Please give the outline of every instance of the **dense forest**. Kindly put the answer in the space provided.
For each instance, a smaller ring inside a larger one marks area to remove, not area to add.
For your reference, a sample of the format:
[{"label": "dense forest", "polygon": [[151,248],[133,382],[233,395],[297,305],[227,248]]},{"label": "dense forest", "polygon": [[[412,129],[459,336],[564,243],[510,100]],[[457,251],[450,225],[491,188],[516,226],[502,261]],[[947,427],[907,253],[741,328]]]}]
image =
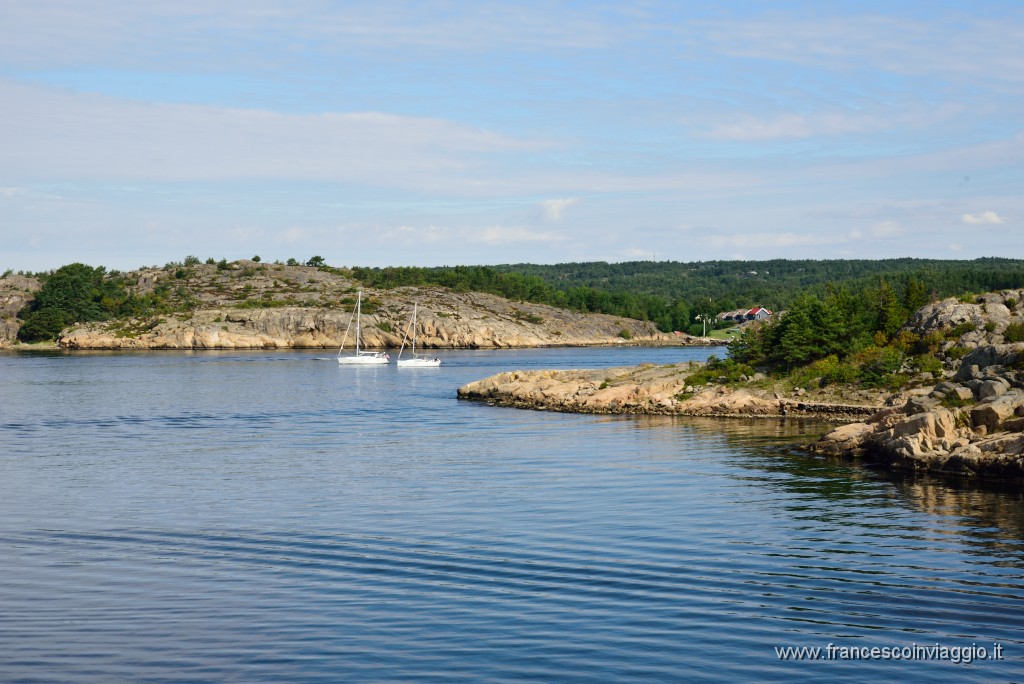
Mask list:
[{"label": "dense forest", "polygon": [[457,290],[491,292],[511,299],[538,302],[580,311],[604,313],[654,321],[662,331],[681,330],[699,334],[698,314],[714,316],[717,312],[760,305],[773,310],[787,309],[804,295],[826,296],[830,288],[840,287],[854,296],[885,284],[894,291],[924,291],[926,299],[1024,286],[1024,260],[989,258],[966,261],[907,259],[882,260],[781,260],[759,261],[576,263],[550,265],[518,264],[487,266],[351,268],[353,276],[368,286],[384,288],[411,285],[441,285]]}]

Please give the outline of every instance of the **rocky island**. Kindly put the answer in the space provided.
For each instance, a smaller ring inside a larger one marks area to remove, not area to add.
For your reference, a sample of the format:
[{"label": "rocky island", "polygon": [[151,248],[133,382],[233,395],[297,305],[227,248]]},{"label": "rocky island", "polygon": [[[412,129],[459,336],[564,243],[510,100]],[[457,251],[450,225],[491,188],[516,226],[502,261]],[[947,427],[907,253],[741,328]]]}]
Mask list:
[{"label": "rocky island", "polygon": [[806,387],[790,387],[759,374],[736,383],[706,382],[696,386],[689,379],[699,371],[699,363],[596,370],[506,372],[460,387],[458,397],[502,406],[570,412],[780,418],[796,416],[812,416],[842,424],[808,447],[810,451],[878,464],[894,469],[1024,482],[1024,342],[1013,341],[1024,324],[1016,303],[1024,300],[1024,290],[985,294],[968,302],[953,298],[922,307],[905,327],[916,335],[941,335],[942,369],[919,374],[897,392],[811,383]]},{"label": "rocky island", "polygon": [[[56,345],[69,350],[337,348],[342,344],[360,285],[340,269],[241,260],[228,263],[197,263],[146,268],[122,275],[131,294],[161,301],[162,310],[144,315],[73,325],[61,331]],[[510,348],[628,344],[706,344],[704,339],[659,332],[653,323],[604,314],[586,314],[536,303],[515,302],[490,294],[454,291],[439,287],[402,287],[390,289],[363,289],[362,344],[368,348],[396,348],[401,345],[414,303],[418,304],[417,344],[424,348]],[[16,317],[41,289],[38,279],[10,274],[0,279],[0,348],[14,346],[20,322]]]}]

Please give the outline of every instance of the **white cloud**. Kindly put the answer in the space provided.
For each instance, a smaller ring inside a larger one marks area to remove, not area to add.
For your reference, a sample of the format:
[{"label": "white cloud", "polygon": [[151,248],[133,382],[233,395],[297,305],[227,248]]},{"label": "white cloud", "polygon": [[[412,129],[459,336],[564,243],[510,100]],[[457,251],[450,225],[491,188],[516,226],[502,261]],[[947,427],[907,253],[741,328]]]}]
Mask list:
[{"label": "white cloud", "polygon": [[432,225],[420,228],[404,225],[384,231],[380,235],[381,241],[386,242],[397,241],[407,245],[437,244],[449,241],[455,237],[455,233],[449,228]]},{"label": "white cloud", "polygon": [[718,21],[696,22],[687,29],[701,31],[713,50],[736,56],[788,61],[823,68],[861,69],[866,68],[906,74],[938,74],[945,78],[953,76],[1019,82],[1024,79],[1020,50],[1021,40],[1020,13],[1010,10],[1002,16],[972,17],[950,13],[937,13],[925,19],[914,20],[903,16],[882,16],[875,14],[805,17],[790,15],[747,21]]},{"label": "white cloud", "polygon": [[[267,67],[283,62],[299,65],[309,53],[309,47],[328,53],[355,48],[449,50],[464,53],[486,49],[603,48],[622,36],[623,13],[610,10],[597,14],[586,9],[560,8],[554,17],[550,7],[501,2],[461,3],[456,9],[443,0],[409,3],[350,0],[343,3],[297,0],[285,4],[274,0],[250,0],[242,4],[229,0],[148,0],[144,3],[127,0],[37,0],[31,3],[6,3],[0,29],[0,60],[44,69],[71,61],[120,65],[127,68],[165,63],[168,59],[201,67],[214,54],[220,68],[261,65]],[[263,49],[223,50],[220,45],[235,46],[243,40]],[[273,41],[278,35],[290,36],[285,50]],[[213,36],[215,40],[201,41],[199,36]]]},{"label": "white cloud", "polygon": [[846,237],[841,235],[835,235],[786,232],[782,233],[754,233],[723,235],[713,235],[699,238],[695,241],[701,245],[716,248],[742,248],[746,249],[763,248],[794,247],[803,246],[840,244],[848,241]]},{"label": "white cloud", "polygon": [[464,229],[461,233],[468,242],[475,243],[481,243],[489,245],[498,245],[520,243],[550,243],[564,241],[563,237],[549,233],[538,233],[524,227],[489,226],[478,229]]},{"label": "white cloud", "polygon": [[714,139],[740,141],[748,141],[804,138],[822,135],[837,135],[863,132],[883,129],[892,125],[891,121],[885,122],[866,116],[852,116],[840,113],[825,113],[812,116],[797,114],[782,114],[770,119],[758,119],[754,117],[744,117],[727,122],[716,124],[703,133],[703,137]]},{"label": "white cloud", "polygon": [[903,236],[903,230],[900,224],[895,221],[882,221],[871,226],[870,231],[870,235],[877,239],[888,239]]},{"label": "white cloud", "polygon": [[308,231],[298,227],[290,227],[281,233],[278,237],[279,241],[289,244],[300,243],[309,239],[310,235]]},{"label": "white cloud", "polygon": [[973,225],[998,225],[1004,223],[1003,218],[993,211],[987,211],[975,214],[966,214],[962,215],[961,220],[963,223]]},{"label": "white cloud", "polygon": [[548,222],[556,222],[560,220],[564,211],[568,208],[577,204],[580,202],[579,198],[563,198],[546,200],[541,203],[541,211],[544,220]]},{"label": "white cloud", "polygon": [[317,180],[425,188],[477,181],[484,157],[540,149],[540,145],[440,119],[371,112],[304,115],[208,106],[149,104],[94,95],[83,95],[0,80],[0,99],[4,104],[4,127],[0,129],[0,167],[13,176],[31,179],[114,182],[187,181],[253,179]]}]

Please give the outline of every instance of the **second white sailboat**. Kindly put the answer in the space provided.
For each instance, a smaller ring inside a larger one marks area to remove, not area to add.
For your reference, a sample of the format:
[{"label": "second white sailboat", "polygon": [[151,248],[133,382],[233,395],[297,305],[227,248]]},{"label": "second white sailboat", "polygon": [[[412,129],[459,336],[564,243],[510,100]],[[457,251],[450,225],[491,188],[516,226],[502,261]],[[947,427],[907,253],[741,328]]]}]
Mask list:
[{"label": "second white sailboat", "polygon": [[441,360],[437,357],[430,358],[415,354],[417,305],[414,302],[414,309],[410,325],[412,334],[411,338],[412,342],[411,346],[412,358],[401,359],[405,344],[405,340],[409,335],[409,330],[407,329],[399,354],[397,362],[397,367],[437,367],[441,365]]}]

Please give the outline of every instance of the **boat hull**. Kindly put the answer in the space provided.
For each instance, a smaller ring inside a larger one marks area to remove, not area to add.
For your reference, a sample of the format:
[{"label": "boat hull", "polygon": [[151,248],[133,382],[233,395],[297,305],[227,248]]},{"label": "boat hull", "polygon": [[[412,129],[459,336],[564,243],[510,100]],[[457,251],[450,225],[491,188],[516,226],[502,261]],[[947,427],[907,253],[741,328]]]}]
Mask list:
[{"label": "boat hull", "polygon": [[389,363],[389,357],[385,354],[378,355],[376,354],[368,354],[366,355],[338,357],[338,363],[341,365],[385,365]]},{"label": "boat hull", "polygon": [[438,367],[442,364],[440,359],[400,359],[396,362],[398,367]]}]

